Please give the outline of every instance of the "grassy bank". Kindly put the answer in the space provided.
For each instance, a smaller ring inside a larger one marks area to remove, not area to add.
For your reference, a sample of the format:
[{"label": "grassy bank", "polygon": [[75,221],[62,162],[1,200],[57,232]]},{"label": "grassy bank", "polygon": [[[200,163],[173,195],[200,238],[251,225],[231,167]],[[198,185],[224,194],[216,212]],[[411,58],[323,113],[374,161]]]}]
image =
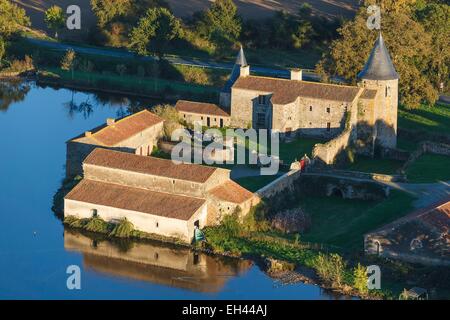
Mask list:
[{"label": "grassy bank", "polygon": [[404,163],[405,162],[391,159],[372,158],[358,155],[357,155],[354,162],[349,164],[346,169],[354,171],[358,171],[362,172],[373,173],[387,174],[389,175],[396,174],[397,170],[401,168]]},{"label": "grassy bank", "polygon": [[415,131],[422,131],[439,134],[450,134],[450,106],[443,104],[437,104],[433,106],[423,105],[418,109],[412,110],[408,110],[401,106],[399,109],[398,118],[398,125],[400,129],[403,129]]},{"label": "grassy bank", "polygon": [[450,157],[441,155],[431,154],[424,154],[415,161],[408,167],[406,171],[407,177],[409,182],[416,183],[434,183],[440,181],[450,181]]},{"label": "grassy bank", "polygon": [[272,182],[278,178],[280,176],[276,176],[272,175],[273,176],[255,176],[239,178],[240,179],[235,179],[236,182],[243,187],[252,192],[255,192]]},{"label": "grassy bank", "polygon": [[76,86],[89,90],[98,90],[109,91],[118,93],[139,95],[154,98],[171,97],[174,99],[185,97],[195,98],[203,100],[215,100],[219,91],[215,87],[205,86],[182,82],[155,78],[131,76],[126,77],[111,73],[102,73],[78,71],[70,72],[64,71],[56,67],[48,67],[41,70],[39,76],[39,82],[44,83],[63,85]]}]

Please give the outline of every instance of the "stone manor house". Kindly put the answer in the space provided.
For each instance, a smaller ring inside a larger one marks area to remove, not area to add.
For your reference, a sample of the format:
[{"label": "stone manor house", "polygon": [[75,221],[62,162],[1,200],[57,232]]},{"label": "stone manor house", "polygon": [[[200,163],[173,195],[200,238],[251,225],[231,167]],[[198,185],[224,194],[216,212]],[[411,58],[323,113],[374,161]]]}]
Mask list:
[{"label": "stone manor house", "polygon": [[374,145],[389,148],[396,148],[398,97],[398,83],[399,77],[395,69],[381,34],[380,33],[364,69],[358,74],[358,86],[338,85],[303,81],[302,70],[292,70],[289,79],[263,77],[250,75],[250,67],[247,63],[242,47],[239,53],[230,78],[221,92],[219,105],[185,101],[179,101],[176,106],[184,119],[188,122],[200,121],[206,126],[227,126],[244,128],[267,129],[278,132],[285,137],[297,135],[319,137],[329,140],[341,134],[348,120],[353,132],[351,137],[364,153],[372,154]]},{"label": "stone manor house", "polygon": [[[83,180],[64,198],[64,215],[85,218],[98,216],[108,221],[116,221],[123,218],[130,220],[137,229],[190,242],[194,234],[194,229],[219,223],[224,216],[237,211],[243,216],[261,199],[232,181],[229,170],[192,164],[176,164],[170,160],[151,157],[152,150],[162,136],[164,120],[145,110],[121,119],[107,119],[105,124],[68,141],[66,171],[68,177],[83,176]],[[181,100],[176,105],[179,114],[188,123],[200,121],[204,126],[267,129],[278,132],[284,137],[290,137],[295,135],[321,137],[329,142],[316,145],[312,156],[328,164],[332,164],[337,154],[351,144],[356,145],[360,153],[373,154],[376,145],[386,148],[395,148],[397,139],[398,77],[383,39],[381,33],[364,68],[359,74],[358,87],[302,81],[302,70],[293,70],[289,79],[252,76],[241,47],[229,80],[221,92],[219,104],[204,103]]]}]

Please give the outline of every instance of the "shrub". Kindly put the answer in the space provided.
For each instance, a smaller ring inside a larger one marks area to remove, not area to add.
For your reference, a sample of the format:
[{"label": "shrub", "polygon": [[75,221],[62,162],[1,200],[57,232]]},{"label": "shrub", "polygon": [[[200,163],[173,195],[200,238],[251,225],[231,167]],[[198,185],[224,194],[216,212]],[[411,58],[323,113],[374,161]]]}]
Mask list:
[{"label": "shrub", "polygon": [[103,233],[107,233],[109,231],[108,224],[108,223],[98,217],[94,217],[89,220],[89,221],[85,226],[85,228],[87,231]]},{"label": "shrub", "polygon": [[225,216],[222,221],[222,227],[225,233],[230,237],[234,237],[238,236],[241,232],[241,225],[239,221],[239,212],[235,211],[233,214]]},{"label": "shrub", "polygon": [[125,218],[124,218],[117,224],[115,226],[110,235],[115,237],[124,238],[130,237],[133,235],[134,227],[132,223],[130,222]]},{"label": "shrub", "polygon": [[314,265],[316,270],[318,274],[322,279],[333,287],[337,288],[342,287],[344,278],[344,273],[346,264],[342,257],[337,254],[326,254],[320,253],[315,260]]},{"label": "shrub", "polygon": [[353,273],[353,287],[357,290],[362,294],[367,294],[368,290],[368,285],[367,287],[368,279],[367,272],[366,267],[365,267],[358,263],[358,265],[354,268]]}]

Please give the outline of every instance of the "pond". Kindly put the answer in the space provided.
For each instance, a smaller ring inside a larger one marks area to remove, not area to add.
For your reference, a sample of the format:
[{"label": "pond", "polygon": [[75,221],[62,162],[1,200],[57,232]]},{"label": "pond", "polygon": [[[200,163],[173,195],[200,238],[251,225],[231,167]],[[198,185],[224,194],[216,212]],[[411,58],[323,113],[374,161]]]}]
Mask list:
[{"label": "pond", "polygon": [[[0,81],[0,226],[0,298],[53,299],[260,299],[336,299],[318,286],[302,284],[281,285],[269,277],[251,262],[204,255],[197,255],[185,248],[170,246],[160,243],[115,243],[65,229],[61,222],[51,210],[53,196],[60,186],[64,176],[65,152],[65,142],[83,132],[95,127],[104,122],[106,118],[121,116],[140,105],[151,106],[156,101],[138,101],[122,97],[100,96],[96,94],[37,86],[33,83],[20,83],[10,84]],[[72,264],[81,268],[81,290],[68,290],[66,284],[68,276],[66,270]]]}]

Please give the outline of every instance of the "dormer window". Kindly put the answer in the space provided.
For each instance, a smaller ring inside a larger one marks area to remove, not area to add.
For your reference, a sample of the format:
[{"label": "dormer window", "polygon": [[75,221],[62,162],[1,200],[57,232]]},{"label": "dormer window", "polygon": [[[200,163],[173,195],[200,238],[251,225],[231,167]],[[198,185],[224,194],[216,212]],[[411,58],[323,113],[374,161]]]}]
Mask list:
[{"label": "dormer window", "polygon": [[261,96],[258,96],[258,104],[261,105],[265,105],[267,101],[267,97],[263,95],[259,95]]}]

